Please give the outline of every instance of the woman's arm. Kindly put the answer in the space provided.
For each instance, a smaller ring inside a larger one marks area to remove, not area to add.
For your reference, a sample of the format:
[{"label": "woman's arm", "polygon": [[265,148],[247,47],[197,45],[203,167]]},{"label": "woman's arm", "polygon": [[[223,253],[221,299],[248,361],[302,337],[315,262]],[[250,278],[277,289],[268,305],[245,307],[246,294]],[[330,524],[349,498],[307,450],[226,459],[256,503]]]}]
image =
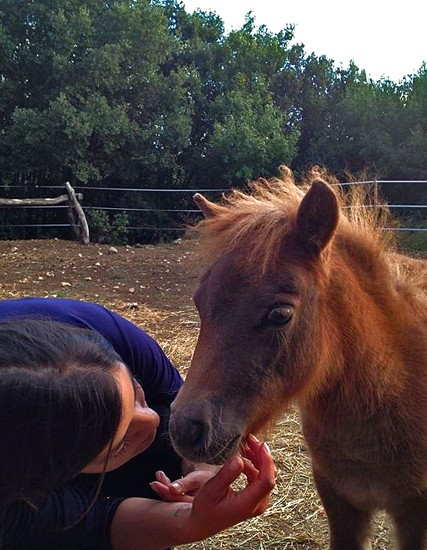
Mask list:
[{"label": "woman's arm", "polygon": [[[121,503],[116,512],[112,523],[111,534],[113,550],[160,550],[205,539],[234,525],[264,512],[267,507],[269,495],[275,483],[275,470],[273,461],[265,445],[261,445],[254,437],[248,440],[248,450],[244,452],[244,458],[235,457],[226,462],[219,472],[199,489],[192,502],[164,502],[138,498],[127,499]],[[247,476],[247,485],[240,491],[233,490],[230,486],[242,472]]]}]

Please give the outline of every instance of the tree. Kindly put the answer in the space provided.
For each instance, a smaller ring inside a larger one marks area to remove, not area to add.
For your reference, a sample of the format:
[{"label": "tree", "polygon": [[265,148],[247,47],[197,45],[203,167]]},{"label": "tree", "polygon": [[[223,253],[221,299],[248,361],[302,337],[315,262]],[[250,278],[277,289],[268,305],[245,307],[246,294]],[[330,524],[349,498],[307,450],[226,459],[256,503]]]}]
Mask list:
[{"label": "tree", "polygon": [[366,78],[366,73],[351,63],[347,69],[335,69],[332,60],[310,56],[307,60],[302,77],[301,110],[301,139],[298,146],[297,168],[302,171],[314,164],[323,164],[331,171],[340,177],[346,177],[349,172],[353,174],[363,173],[365,177],[386,177],[395,172],[397,152],[408,131],[408,120],[405,116],[402,98],[403,91],[401,86],[388,80],[373,81]]},{"label": "tree", "polygon": [[400,178],[404,172],[406,178],[411,179],[427,179],[427,66],[425,62],[416,74],[409,78],[406,84],[407,92],[405,95],[405,114],[408,120],[409,130],[403,143],[400,152],[399,159],[399,165],[396,171]]},{"label": "tree", "polygon": [[190,144],[184,154],[189,176],[199,186],[220,186],[240,183],[246,179],[276,173],[278,165],[292,161],[298,130],[289,125],[287,113],[276,106],[271,91],[276,73],[282,68],[287,56],[287,46],[293,35],[291,26],[278,34],[272,34],[263,26],[257,29],[250,13],[243,27],[224,37],[222,21],[214,14],[197,11],[190,15],[177,5],[169,2],[173,33],[181,41],[174,55],[175,67],[184,67],[189,76],[188,89],[194,103],[194,112]]},{"label": "tree", "polygon": [[[249,90],[243,83],[217,99],[216,104],[219,113],[223,113],[218,118],[206,149],[204,168],[204,173],[211,181],[216,182],[220,185],[243,182],[246,180],[276,173],[279,165],[284,164],[290,164],[294,156],[298,135],[296,131],[286,132],[286,115],[276,107],[273,102],[267,87],[260,78],[258,85],[252,84]],[[240,74],[240,80],[244,81],[244,76]]]},{"label": "tree", "polygon": [[16,1],[6,0],[1,13],[2,49],[6,56],[2,66],[2,90],[8,93],[2,105],[0,152],[2,159],[3,184],[16,181],[57,183],[66,180],[76,183],[116,181],[127,182],[142,179],[151,184],[159,182],[158,173],[177,171],[177,157],[188,143],[192,104],[182,85],[187,76],[178,72],[165,75],[162,66],[172,54],[174,43],[170,35],[162,5],[147,1],[113,0],[107,3],[100,0],[82,0]]}]

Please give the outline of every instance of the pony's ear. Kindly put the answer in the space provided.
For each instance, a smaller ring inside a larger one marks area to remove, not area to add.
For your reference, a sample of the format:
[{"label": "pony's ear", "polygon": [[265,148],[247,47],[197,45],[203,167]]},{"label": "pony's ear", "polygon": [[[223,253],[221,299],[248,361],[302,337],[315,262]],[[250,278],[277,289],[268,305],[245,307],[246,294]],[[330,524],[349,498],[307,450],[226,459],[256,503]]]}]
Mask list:
[{"label": "pony's ear", "polygon": [[205,218],[211,218],[217,215],[222,210],[221,206],[211,202],[202,195],[198,193],[192,196],[194,201],[203,214]]},{"label": "pony's ear", "polygon": [[338,202],[336,197],[330,186],[320,179],[317,179],[312,182],[311,186],[301,202],[297,215],[296,226],[296,234],[297,238],[309,251],[312,255],[319,255],[331,239],[337,226],[339,217],[339,211]]}]

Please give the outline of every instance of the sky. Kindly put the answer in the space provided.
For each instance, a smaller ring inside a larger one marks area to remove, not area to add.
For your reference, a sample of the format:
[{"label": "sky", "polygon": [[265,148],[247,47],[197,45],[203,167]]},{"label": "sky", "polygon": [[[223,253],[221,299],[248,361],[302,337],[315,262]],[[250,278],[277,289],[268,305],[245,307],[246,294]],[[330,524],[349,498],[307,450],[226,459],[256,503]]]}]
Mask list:
[{"label": "sky", "polygon": [[352,59],[360,69],[366,70],[368,77],[377,80],[383,77],[399,82],[406,75],[415,73],[427,59],[427,40],[425,28],[427,19],[427,2],[423,0],[354,0],[350,2],[343,0],[295,0],[291,1],[275,0],[182,0],[187,12],[198,10],[215,12],[224,22],[226,32],[241,28],[244,23],[246,13],[252,10],[256,26],[265,25],[272,33],[277,33],[288,24],[295,24],[294,43],[303,43],[307,54],[325,55],[334,60],[337,67],[347,67]]}]

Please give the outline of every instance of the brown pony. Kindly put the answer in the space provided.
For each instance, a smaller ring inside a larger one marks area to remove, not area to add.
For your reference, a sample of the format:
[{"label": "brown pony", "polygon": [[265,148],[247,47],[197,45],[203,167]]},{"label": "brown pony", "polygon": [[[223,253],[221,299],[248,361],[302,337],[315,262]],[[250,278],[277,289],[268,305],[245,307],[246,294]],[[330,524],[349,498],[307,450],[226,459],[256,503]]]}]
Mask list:
[{"label": "brown pony", "polygon": [[385,233],[376,229],[375,209],[363,208],[359,199],[351,198],[353,208],[345,208],[351,194],[343,193],[312,172],[308,187],[296,186],[289,171],[285,170],[283,180],[253,182],[251,194],[235,191],[221,204],[213,204],[200,195],[194,197],[206,218],[200,225],[203,248],[212,260],[194,297],[201,319],[200,334],[186,381],[174,404],[169,431],[176,450],[189,460],[218,464],[237,452],[247,433],[258,433],[294,400],[300,409],[305,437],[309,446],[315,483],[329,518],[331,550],[364,550],[369,548],[369,525],[374,510],[385,509],[394,521],[400,550],[427,550],[427,263],[395,254],[384,241]]}]

